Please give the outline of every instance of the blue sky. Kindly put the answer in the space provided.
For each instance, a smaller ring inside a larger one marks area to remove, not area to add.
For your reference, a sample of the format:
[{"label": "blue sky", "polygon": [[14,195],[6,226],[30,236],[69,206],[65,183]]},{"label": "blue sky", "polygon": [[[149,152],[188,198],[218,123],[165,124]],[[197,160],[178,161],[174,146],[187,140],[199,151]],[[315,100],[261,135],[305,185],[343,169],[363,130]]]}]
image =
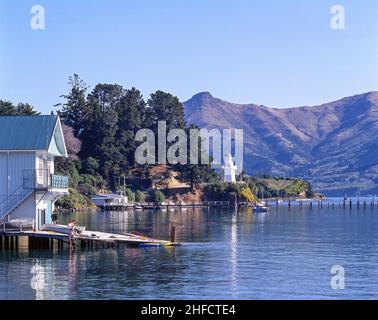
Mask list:
[{"label": "blue sky", "polygon": [[[67,77],[77,72],[92,88],[97,82],[118,83],[126,87],[136,86],[146,96],[158,89],[174,93],[184,102],[199,91],[210,91],[214,96],[233,102],[262,104],[274,107],[288,107],[306,105],[314,105],[363,92],[378,90],[378,0],[355,1],[301,0],[235,0],[231,1],[215,0],[66,0],[62,1],[50,0],[0,0],[0,98],[20,102],[28,102],[47,113],[54,109],[53,105],[61,101],[59,95],[67,93]],[[342,4],[346,11],[346,30],[336,31],[330,28],[331,15],[330,9],[333,4]],[[34,30],[30,27],[31,7],[36,4],[44,5],[46,13],[46,30]]]}]

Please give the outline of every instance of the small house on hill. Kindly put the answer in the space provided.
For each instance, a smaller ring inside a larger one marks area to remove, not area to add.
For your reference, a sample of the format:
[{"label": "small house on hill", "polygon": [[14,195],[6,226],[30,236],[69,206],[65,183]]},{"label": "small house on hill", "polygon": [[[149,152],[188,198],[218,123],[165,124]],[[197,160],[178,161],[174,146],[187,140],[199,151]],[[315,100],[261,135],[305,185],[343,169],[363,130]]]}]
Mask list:
[{"label": "small house on hill", "polygon": [[54,157],[68,157],[60,120],[58,116],[51,115],[39,116],[0,116],[0,222],[18,219],[25,219],[32,220],[35,229],[40,229],[42,225],[50,223],[55,201],[68,193],[69,181],[68,177],[54,174]]}]

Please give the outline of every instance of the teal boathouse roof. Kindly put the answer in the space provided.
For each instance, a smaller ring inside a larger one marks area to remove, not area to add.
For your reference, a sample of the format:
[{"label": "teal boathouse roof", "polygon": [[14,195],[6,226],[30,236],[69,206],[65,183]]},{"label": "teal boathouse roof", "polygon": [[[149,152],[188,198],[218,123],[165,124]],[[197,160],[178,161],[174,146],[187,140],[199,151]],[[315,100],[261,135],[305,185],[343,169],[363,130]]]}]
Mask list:
[{"label": "teal boathouse roof", "polygon": [[52,154],[58,156],[67,156],[66,148],[61,125],[59,117],[54,115],[36,115],[34,116],[0,116],[0,151],[47,151]]}]

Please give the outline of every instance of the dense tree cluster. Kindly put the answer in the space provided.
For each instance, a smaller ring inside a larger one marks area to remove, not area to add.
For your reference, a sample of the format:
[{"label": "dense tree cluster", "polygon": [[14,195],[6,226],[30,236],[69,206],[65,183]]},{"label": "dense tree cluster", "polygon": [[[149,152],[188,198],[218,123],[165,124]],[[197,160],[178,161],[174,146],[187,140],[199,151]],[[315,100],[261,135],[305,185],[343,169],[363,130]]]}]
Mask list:
[{"label": "dense tree cluster", "polygon": [[19,103],[15,105],[11,102],[10,101],[0,100],[0,115],[11,116],[21,116],[36,115],[40,113],[36,111],[35,111],[33,106],[27,103]]},{"label": "dense tree cluster", "polygon": [[215,183],[204,186],[204,196],[206,200],[211,201],[232,201],[251,202],[255,202],[257,199],[247,184],[225,183]]},{"label": "dense tree cluster", "polygon": [[[151,94],[149,100],[145,101],[140,91],[136,88],[126,89],[117,84],[97,84],[92,91],[88,93],[88,87],[76,74],[69,78],[69,91],[67,95],[63,95],[64,102],[58,105],[60,109],[58,113],[65,124],[73,129],[74,136],[81,140],[81,148],[78,153],[80,161],[75,164],[79,172],[85,174],[94,175],[103,179],[108,187],[115,190],[117,177],[122,176],[130,177],[132,169],[138,167],[135,161],[135,152],[137,145],[134,138],[137,131],[144,128],[157,132],[158,121],[166,121],[167,129],[188,129],[185,119],[183,106],[179,99],[171,94],[161,91],[157,91]],[[208,182],[216,176],[209,165],[194,166],[187,164],[177,166],[173,168],[179,171],[179,181],[188,182],[193,188],[200,182]],[[147,169],[141,168],[142,171]]]},{"label": "dense tree cluster", "polygon": [[[293,197],[304,196],[308,198],[311,198],[315,196],[311,184],[307,181],[293,178],[275,177],[264,175],[264,176],[252,178],[253,177],[246,177],[244,181],[246,182],[253,193],[256,194],[258,198],[270,198]],[[272,181],[283,182],[288,182],[283,186],[275,185]]]}]

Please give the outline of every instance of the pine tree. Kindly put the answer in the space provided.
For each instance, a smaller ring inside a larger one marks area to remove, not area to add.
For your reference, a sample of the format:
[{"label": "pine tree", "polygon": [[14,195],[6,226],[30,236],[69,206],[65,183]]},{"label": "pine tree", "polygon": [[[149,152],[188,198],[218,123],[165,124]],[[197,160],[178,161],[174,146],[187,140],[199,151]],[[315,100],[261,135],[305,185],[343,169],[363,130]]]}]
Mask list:
[{"label": "pine tree", "polygon": [[4,116],[5,115],[16,115],[16,109],[12,102],[8,101],[0,100],[0,115]]},{"label": "pine tree", "polygon": [[148,105],[146,121],[153,127],[150,128],[155,129],[158,121],[166,121],[168,130],[173,129],[183,129],[186,127],[186,123],[184,113],[184,109],[182,104],[177,97],[172,95],[172,94],[161,91],[157,91],[153,93],[148,101]]},{"label": "pine tree", "polygon": [[63,107],[58,113],[61,117],[64,123],[69,126],[73,128],[76,137],[81,138],[83,132],[90,117],[90,111],[87,105],[86,100],[86,92],[88,87],[81,79],[78,74],[74,74],[73,77],[69,77],[69,81],[70,91],[68,95],[61,95],[66,101],[62,103],[55,105]]},{"label": "pine tree", "polygon": [[120,164],[121,168],[125,171],[128,166],[134,166],[136,145],[134,138],[136,131],[144,127],[144,119],[146,111],[146,104],[140,91],[133,87],[129,90],[126,91],[116,108],[118,115],[118,129],[116,135],[117,143],[118,141],[119,151],[122,156]]},{"label": "pine tree", "polygon": [[12,102],[0,100],[0,115],[13,115],[13,116],[17,115],[21,115],[25,116],[30,115],[39,115],[40,113],[36,111],[35,111],[33,106],[27,103],[18,103],[16,107]]},{"label": "pine tree", "polygon": [[16,113],[19,115],[39,115],[40,113],[34,110],[34,107],[27,103],[19,103],[16,108]]},{"label": "pine tree", "polygon": [[100,165],[100,171],[105,180],[111,182],[115,174],[120,174],[120,163],[122,160],[122,156],[119,151],[118,142],[116,139],[116,135],[118,128],[118,116],[117,109],[125,92],[121,86],[108,84],[98,84],[88,96],[87,101],[90,116],[86,124],[83,134],[82,158],[92,157],[99,161]]}]

